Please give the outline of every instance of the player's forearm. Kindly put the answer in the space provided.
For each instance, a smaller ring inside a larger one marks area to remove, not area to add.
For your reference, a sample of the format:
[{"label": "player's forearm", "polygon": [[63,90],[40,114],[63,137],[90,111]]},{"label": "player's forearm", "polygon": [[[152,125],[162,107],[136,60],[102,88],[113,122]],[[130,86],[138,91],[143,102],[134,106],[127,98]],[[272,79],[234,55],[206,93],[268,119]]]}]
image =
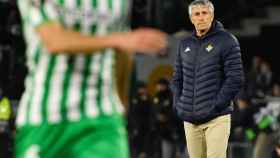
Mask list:
[{"label": "player's forearm", "polygon": [[53,53],[67,52],[72,54],[79,53],[86,53],[84,54],[90,53],[97,52],[103,49],[108,48],[114,48],[115,46],[114,40],[112,36],[97,37],[93,37],[81,35],[77,33],[71,32],[64,32],[60,39],[55,40],[49,48],[49,51]]},{"label": "player's forearm", "polygon": [[72,54],[83,53],[90,53],[97,52],[103,49],[108,48],[112,48],[116,47],[116,42],[117,42],[114,35],[109,35],[101,37],[95,36],[89,36],[81,34],[81,33],[70,30],[67,30],[56,24],[45,24],[45,26],[42,26],[38,28],[38,32],[45,46],[49,51],[51,53],[68,53]]}]

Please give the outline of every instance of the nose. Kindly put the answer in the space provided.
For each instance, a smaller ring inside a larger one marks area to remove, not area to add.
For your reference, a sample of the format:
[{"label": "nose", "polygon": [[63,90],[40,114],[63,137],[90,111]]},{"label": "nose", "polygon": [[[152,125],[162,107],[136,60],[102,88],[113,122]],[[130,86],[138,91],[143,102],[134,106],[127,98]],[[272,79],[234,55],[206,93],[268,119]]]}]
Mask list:
[{"label": "nose", "polygon": [[205,17],[204,19],[205,16],[201,14],[198,16],[198,20],[200,21],[204,21]]}]

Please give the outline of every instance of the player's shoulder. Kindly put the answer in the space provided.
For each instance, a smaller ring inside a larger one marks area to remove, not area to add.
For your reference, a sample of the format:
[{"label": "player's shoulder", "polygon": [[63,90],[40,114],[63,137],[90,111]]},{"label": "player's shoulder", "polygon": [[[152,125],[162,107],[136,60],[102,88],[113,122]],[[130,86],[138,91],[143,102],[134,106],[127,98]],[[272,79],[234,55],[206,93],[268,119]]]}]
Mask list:
[{"label": "player's shoulder", "polygon": [[45,0],[27,0],[30,4],[31,5],[35,7],[41,7],[43,4]]},{"label": "player's shoulder", "polygon": [[34,7],[39,7],[37,8],[41,7],[47,3],[50,3],[54,1],[52,0],[25,0],[26,2],[30,4],[30,5]]}]

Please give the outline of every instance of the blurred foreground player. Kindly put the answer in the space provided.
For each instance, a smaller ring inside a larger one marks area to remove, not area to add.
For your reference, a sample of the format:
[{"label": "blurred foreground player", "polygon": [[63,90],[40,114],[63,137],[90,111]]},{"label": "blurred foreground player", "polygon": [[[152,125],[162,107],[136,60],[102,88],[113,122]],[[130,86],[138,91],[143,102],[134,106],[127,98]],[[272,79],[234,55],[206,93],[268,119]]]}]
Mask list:
[{"label": "blurred foreground player", "polygon": [[116,82],[117,76],[115,67],[119,66],[115,59],[122,59],[118,55],[128,55],[134,52],[156,53],[165,47],[165,34],[159,31],[148,28],[127,32],[127,18],[129,6],[129,0],[18,0],[18,4],[22,17],[27,48],[27,61],[29,73],[26,79],[26,89],[21,100],[17,118],[16,157],[23,158],[128,158],[127,137],[123,122],[121,102],[118,95]]}]

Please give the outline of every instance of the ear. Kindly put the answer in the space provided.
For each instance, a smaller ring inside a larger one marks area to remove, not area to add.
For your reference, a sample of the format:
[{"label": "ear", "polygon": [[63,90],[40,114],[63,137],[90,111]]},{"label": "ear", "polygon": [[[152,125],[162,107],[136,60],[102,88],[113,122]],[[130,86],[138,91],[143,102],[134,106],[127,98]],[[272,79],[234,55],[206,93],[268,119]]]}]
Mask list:
[{"label": "ear", "polygon": [[190,20],[192,24],[194,24],[193,19],[191,15],[189,15],[189,20]]},{"label": "ear", "polygon": [[214,20],[214,16],[215,16],[213,12],[211,15],[211,20],[213,21]]}]

